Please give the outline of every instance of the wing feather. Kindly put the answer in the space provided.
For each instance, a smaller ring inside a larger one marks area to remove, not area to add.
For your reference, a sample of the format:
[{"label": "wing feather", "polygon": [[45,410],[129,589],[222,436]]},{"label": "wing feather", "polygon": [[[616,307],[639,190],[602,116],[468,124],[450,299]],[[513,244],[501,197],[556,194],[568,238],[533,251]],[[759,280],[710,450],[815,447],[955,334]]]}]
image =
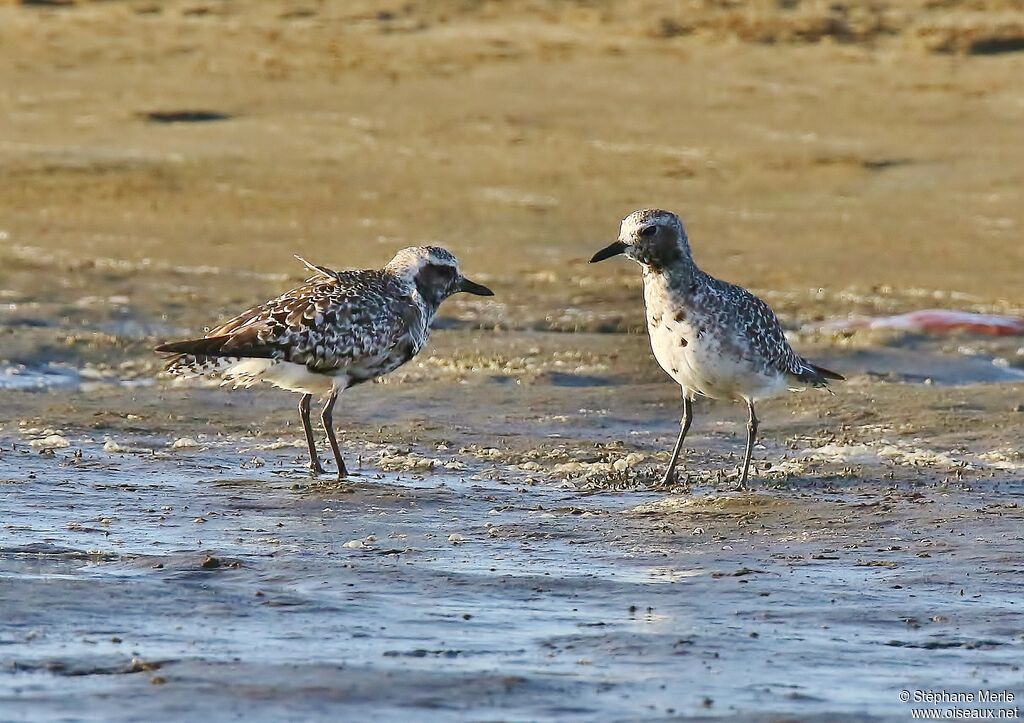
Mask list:
[{"label": "wing feather", "polygon": [[780,321],[765,301],[741,287],[707,276],[707,280],[721,301],[724,314],[722,321],[731,328],[738,328],[747,343],[738,345],[735,352],[746,357],[753,364],[762,366],[766,371],[780,372],[801,382],[815,386],[826,386],[829,380],[844,380],[841,375],[808,362],[794,351],[788,341]]},{"label": "wing feather", "polygon": [[[158,350],[177,354],[204,357],[245,357],[268,358],[302,364],[315,371],[353,370],[358,375],[376,376],[407,337],[425,337],[425,319],[414,301],[396,279],[379,271],[347,271],[329,277],[324,273],[266,303],[247,310],[210,331],[205,338],[162,345]],[[177,362],[176,358],[171,360],[169,368]]]}]

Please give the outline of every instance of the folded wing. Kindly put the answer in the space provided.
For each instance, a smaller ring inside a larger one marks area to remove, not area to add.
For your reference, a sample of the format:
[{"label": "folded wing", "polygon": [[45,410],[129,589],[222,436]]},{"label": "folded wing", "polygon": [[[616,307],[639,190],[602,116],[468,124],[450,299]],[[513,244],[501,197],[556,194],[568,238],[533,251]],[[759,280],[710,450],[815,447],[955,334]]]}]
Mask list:
[{"label": "folded wing", "polygon": [[330,372],[337,370],[371,370],[395,353],[422,324],[418,307],[398,287],[398,282],[377,271],[338,272],[336,279],[323,274],[273,300],[248,310],[212,330],[203,338],[168,343],[157,347],[156,351],[176,354],[168,363],[168,371],[180,366],[193,368],[217,358],[249,358],[270,359],[301,364],[313,371]]}]

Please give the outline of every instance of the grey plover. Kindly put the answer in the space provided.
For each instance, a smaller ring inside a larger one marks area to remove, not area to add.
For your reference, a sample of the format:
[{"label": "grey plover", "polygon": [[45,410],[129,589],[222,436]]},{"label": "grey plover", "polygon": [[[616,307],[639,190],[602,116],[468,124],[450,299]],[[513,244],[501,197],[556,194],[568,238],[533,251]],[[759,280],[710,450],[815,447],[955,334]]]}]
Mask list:
[{"label": "grey plover", "polygon": [[683,388],[681,430],[662,482],[667,485],[673,478],[681,449],[692,420],[692,404],[696,396],[745,402],[749,412],[745,453],[739,483],[742,488],[746,483],[758,426],[754,402],[781,393],[791,388],[827,386],[829,380],[844,380],[841,375],[807,361],[795,353],[787,341],[779,321],[765,302],[742,288],[717,279],[700,270],[694,262],[685,228],[677,215],[663,210],[641,209],[622,220],[617,240],[593,256],[591,264],[623,253],[642,266],[648,329],[654,356],[665,371]]},{"label": "grey plover", "polygon": [[321,417],[336,462],[339,479],[347,474],[333,427],[333,411],[339,392],[389,373],[414,357],[426,344],[433,318],[443,300],[460,291],[482,296],[493,296],[493,291],[464,277],[454,256],[443,248],[429,246],[403,249],[382,269],[337,271],[296,258],[314,272],[305,283],[268,302],[252,308],[209,331],[205,337],[162,344],[155,351],[175,355],[168,360],[167,371],[181,377],[220,377],[223,383],[245,388],[262,381],[303,395],[298,408],[310,456],[310,471],[313,476],[325,473],[317,454],[310,419],[310,404],[314,394],[326,398]]}]

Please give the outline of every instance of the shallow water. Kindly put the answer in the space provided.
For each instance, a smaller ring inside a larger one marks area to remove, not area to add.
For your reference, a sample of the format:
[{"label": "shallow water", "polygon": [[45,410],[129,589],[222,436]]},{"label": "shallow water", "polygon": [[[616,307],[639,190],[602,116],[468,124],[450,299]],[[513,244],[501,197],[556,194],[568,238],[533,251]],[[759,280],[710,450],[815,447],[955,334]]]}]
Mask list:
[{"label": "shallow water", "polygon": [[677,392],[652,363],[646,339],[624,322],[569,334],[538,323],[546,298],[520,305],[507,328],[488,322],[489,307],[472,303],[447,308],[427,352],[383,383],[345,393],[335,414],[346,455],[360,475],[346,483],[310,484],[291,394],[173,385],[160,377],[144,330],[166,323],[144,297],[126,316],[118,302],[79,304],[56,325],[30,324],[12,347],[3,396],[8,417],[0,434],[0,717],[6,720],[172,720],[209,714],[253,720],[360,718],[435,720],[620,720],[730,717],[751,720],[906,720],[901,690],[1020,689],[1024,623],[1019,581],[1024,501],[1018,339],[855,334],[837,338],[804,326],[792,334],[799,348],[850,376],[835,395],[805,392],[764,404],[751,493],[736,493],[731,476],[742,447],[743,413],[730,404],[699,403],[679,484],[671,490],[652,490],[678,427]]},{"label": "shallow water", "polygon": [[[355,718],[613,720],[731,717],[754,720],[904,720],[903,689],[1019,689],[1023,623],[1018,575],[1024,490],[1016,380],[1020,378],[1018,338],[853,334],[837,337],[808,324],[793,332],[794,343],[851,378],[835,395],[805,393],[764,404],[752,493],[737,493],[725,470],[739,461],[743,415],[732,405],[700,403],[678,487],[652,490],[676,430],[679,405],[630,317],[579,308],[571,335],[545,316],[543,295],[500,312],[480,302],[446,307],[428,351],[386,381],[344,394],[337,417],[346,454],[360,474],[350,482],[310,484],[290,394],[169,384],[146,347],[154,336],[174,334],[145,296],[128,308],[114,279],[111,293],[85,303],[75,288],[23,314],[2,389],[10,420],[0,432],[0,608],[0,709],[8,720],[168,720],[208,714],[257,720]],[[163,283],[161,273],[131,277],[134,285]],[[58,324],[44,323],[55,308],[65,309]]]},{"label": "shallow water", "polygon": [[[3,628],[0,702],[6,719],[129,720],[180,717],[208,709],[253,720],[347,716],[492,719],[621,719],[732,715],[761,719],[774,713],[824,720],[906,717],[897,692],[949,680],[948,686],[1011,689],[1020,682],[1021,615],[1017,563],[1024,492],[1018,484],[946,495],[889,488],[885,493],[858,488],[806,494],[794,489],[739,494],[703,489],[680,497],[650,492],[580,494],[570,489],[487,482],[484,468],[425,476],[362,474],[350,482],[313,485],[296,476],[291,452],[262,451],[262,467],[240,474],[235,455],[214,450],[109,455],[81,438],[52,457],[4,445],[0,551]],[[110,703],[133,699],[130,712]]]}]

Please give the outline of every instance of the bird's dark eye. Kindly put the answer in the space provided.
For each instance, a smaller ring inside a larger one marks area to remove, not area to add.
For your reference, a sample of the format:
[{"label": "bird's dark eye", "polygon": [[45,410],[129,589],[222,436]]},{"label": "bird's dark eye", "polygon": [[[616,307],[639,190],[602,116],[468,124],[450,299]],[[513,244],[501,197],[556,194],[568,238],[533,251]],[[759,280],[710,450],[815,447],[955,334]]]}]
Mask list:
[{"label": "bird's dark eye", "polygon": [[441,287],[451,283],[456,277],[456,270],[452,267],[447,265],[427,263],[420,273],[421,278],[429,281],[431,285],[435,285]]},{"label": "bird's dark eye", "polygon": [[640,236],[645,237],[650,237],[656,234],[657,230],[657,226],[652,225],[644,228],[639,232]]}]

